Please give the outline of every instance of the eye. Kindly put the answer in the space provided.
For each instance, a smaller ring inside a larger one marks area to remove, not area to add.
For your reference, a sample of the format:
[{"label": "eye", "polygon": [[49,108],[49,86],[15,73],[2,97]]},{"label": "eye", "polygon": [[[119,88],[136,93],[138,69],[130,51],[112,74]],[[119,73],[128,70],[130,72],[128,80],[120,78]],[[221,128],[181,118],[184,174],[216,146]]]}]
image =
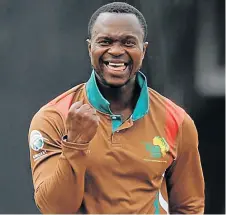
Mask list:
[{"label": "eye", "polygon": [[131,40],[126,40],[124,43],[126,46],[131,47],[137,44],[133,41]]},{"label": "eye", "polygon": [[111,41],[109,40],[102,40],[97,43],[100,44],[102,46],[107,46],[111,44]]}]

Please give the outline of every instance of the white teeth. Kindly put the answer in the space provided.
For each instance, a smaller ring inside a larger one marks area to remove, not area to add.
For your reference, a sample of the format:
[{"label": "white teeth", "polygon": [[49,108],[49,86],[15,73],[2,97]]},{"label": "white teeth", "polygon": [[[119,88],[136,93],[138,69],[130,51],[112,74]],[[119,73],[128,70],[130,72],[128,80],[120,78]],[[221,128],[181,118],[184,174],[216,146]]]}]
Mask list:
[{"label": "white teeth", "polygon": [[109,62],[109,66],[119,66],[117,67],[121,66],[124,66],[126,64],[122,63],[113,63]]}]

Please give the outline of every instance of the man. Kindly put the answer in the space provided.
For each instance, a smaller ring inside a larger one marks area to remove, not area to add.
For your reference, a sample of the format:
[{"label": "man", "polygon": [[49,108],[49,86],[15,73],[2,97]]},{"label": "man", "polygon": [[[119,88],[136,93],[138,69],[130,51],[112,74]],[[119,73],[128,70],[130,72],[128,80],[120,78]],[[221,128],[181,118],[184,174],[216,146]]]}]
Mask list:
[{"label": "man", "polygon": [[136,9],[128,4],[115,2],[101,7],[93,15],[90,20],[88,46],[93,72],[87,83],[77,86],[61,95],[40,109],[33,118],[29,132],[29,140],[31,156],[31,162],[36,203],[42,213],[141,213],[145,214],[190,213],[204,213],[204,181],[199,157],[197,133],[194,123],[185,111],[169,100],[148,87],[145,77],[140,70],[148,43],[146,42],[147,30],[146,22],[142,14]]}]

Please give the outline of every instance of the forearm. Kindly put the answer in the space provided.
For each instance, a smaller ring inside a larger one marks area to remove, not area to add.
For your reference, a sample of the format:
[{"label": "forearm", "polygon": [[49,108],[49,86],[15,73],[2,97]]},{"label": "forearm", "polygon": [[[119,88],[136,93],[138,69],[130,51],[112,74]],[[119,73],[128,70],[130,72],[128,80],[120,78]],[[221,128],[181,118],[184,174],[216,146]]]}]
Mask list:
[{"label": "forearm", "polygon": [[75,213],[79,208],[82,202],[83,197],[84,193],[84,178],[86,168],[85,161],[86,159],[83,154],[79,151],[75,153],[76,159],[73,163],[74,163],[73,168],[68,159],[62,154],[60,156],[57,163],[55,171],[49,176],[39,183],[35,190],[35,200],[37,205],[42,213]]},{"label": "forearm", "polygon": [[[34,187],[35,191],[34,195],[36,203],[42,213],[72,213],[70,214],[77,212],[81,205],[84,194],[84,185],[87,157],[89,156],[87,152],[89,145],[89,143],[80,144],[75,142],[68,142],[61,137],[69,130],[65,126],[65,120],[63,115],[58,110],[51,106],[41,109],[33,118],[30,127],[28,136],[30,147],[30,157]],[[86,132],[87,130],[76,124],[76,128],[82,128],[82,130]]]}]

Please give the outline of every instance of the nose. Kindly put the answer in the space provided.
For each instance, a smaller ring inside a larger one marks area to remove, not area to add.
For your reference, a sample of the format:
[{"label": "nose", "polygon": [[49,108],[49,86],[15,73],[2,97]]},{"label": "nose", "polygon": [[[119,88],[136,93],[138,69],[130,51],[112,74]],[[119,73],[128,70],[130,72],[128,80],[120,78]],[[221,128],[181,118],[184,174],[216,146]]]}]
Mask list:
[{"label": "nose", "polygon": [[108,51],[108,53],[114,56],[120,56],[124,54],[125,52],[125,50],[123,48],[119,43],[116,43],[112,45]]}]

